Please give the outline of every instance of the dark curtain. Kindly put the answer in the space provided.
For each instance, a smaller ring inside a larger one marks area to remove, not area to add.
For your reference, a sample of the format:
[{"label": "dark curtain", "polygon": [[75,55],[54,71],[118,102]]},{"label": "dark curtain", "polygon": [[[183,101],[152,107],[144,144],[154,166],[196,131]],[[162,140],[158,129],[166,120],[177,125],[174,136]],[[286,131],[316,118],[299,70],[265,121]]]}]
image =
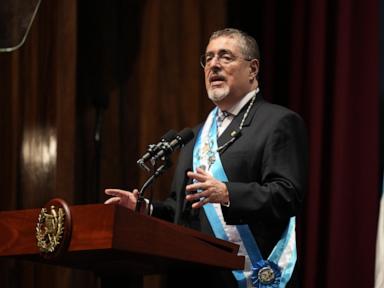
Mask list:
[{"label": "dark curtain", "polygon": [[246,12],[234,1],[230,1],[229,24],[243,29],[255,35],[260,42],[262,58],[262,85],[267,96],[273,102],[289,106],[303,116],[308,126],[310,145],[310,172],[308,192],[302,213],[299,218],[299,244],[303,287],[373,287],[375,237],[378,206],[379,162],[379,82],[378,1],[314,1],[296,0],[292,1],[259,1],[255,10]]}]

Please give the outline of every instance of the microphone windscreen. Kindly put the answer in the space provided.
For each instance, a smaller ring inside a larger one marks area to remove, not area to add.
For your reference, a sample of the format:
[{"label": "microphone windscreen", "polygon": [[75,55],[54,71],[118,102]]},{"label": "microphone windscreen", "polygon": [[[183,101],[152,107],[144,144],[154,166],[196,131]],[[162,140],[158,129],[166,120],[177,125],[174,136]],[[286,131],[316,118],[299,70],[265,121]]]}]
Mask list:
[{"label": "microphone windscreen", "polygon": [[181,139],[182,144],[186,144],[187,143],[191,140],[193,139],[194,135],[193,131],[191,130],[193,129],[188,128],[184,128],[184,129],[180,131],[178,135]]},{"label": "microphone windscreen", "polygon": [[161,141],[169,142],[174,139],[177,135],[177,132],[176,131],[171,129],[172,130],[170,130],[165,134],[161,137]]}]

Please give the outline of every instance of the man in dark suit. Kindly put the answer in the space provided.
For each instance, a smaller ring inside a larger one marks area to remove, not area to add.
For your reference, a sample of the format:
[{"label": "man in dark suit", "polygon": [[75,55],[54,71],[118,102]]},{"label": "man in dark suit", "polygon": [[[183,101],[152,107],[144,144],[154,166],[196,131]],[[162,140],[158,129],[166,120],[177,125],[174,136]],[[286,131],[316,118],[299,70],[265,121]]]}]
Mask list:
[{"label": "man in dark suit", "polygon": [[[244,32],[234,29],[225,29],[213,33],[201,61],[205,74],[206,87],[208,96],[216,106],[203,124],[195,128],[195,138],[182,149],[172,184],[170,197],[164,202],[156,203],[151,207],[152,215],[206,232],[239,244],[241,254],[246,255],[246,263],[244,271],[234,271],[232,275],[220,271],[203,276],[201,270],[197,281],[208,278],[205,283],[207,287],[276,287],[294,287],[296,258],[295,225],[295,217],[300,209],[306,184],[307,172],[307,153],[306,132],[302,119],[295,113],[283,107],[271,104],[263,99],[258,85],[259,59],[259,51],[256,41]],[[116,203],[134,209],[137,197],[137,189],[132,192],[113,189],[107,189],[106,194],[114,196],[105,203]],[[191,287],[197,284],[192,278],[197,278],[195,274],[183,280],[174,276],[173,281],[181,287]]]}]

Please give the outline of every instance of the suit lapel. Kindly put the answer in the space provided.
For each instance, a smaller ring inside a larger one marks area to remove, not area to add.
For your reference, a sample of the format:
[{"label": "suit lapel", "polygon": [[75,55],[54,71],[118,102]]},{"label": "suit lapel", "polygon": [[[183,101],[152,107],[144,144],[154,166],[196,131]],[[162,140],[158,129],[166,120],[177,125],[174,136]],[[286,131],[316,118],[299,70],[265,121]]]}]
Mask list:
[{"label": "suit lapel", "polygon": [[[241,110],[237,116],[236,116],[225,130],[220,136],[218,139],[218,145],[219,147],[223,145],[229,141],[232,137],[233,132],[238,130],[244,115],[248,107],[250,100]],[[250,110],[248,115],[245,120],[244,123],[243,127],[246,127],[250,125],[257,109],[265,102],[261,94],[261,92],[259,92],[256,97],[255,103],[253,105]]]}]

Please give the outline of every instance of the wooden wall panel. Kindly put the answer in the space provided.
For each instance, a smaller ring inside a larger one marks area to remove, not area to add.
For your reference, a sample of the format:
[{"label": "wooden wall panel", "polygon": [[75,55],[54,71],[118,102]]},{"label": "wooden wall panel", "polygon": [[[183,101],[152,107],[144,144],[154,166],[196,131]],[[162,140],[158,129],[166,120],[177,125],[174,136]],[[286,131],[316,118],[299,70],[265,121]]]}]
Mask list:
[{"label": "wooden wall panel", "polygon": [[[0,153],[0,210],[8,210],[41,207],[49,198],[61,197],[72,203],[75,190],[75,118],[76,108],[75,104],[76,94],[77,9],[75,0],[67,1],[43,1],[29,35],[24,45],[17,51],[0,54]],[[71,287],[75,279],[84,284],[96,283],[94,279],[88,273],[74,272],[68,269],[20,261],[0,259],[0,287]]]},{"label": "wooden wall panel", "polygon": [[[72,204],[100,202],[104,200],[103,190],[108,187],[130,188],[142,185],[145,177],[136,165],[136,161],[150,143],[156,142],[168,129],[179,130],[187,126],[191,127],[203,120],[212,106],[206,98],[202,71],[199,65],[199,55],[203,53],[210,33],[225,26],[226,0],[215,0],[211,5],[202,0],[167,1],[147,0],[126,1],[122,0],[89,3],[74,0],[62,1],[43,1],[26,42],[20,49],[14,52],[0,54],[0,160],[0,210],[22,209],[42,206],[49,198],[60,197]],[[90,273],[25,262],[0,259],[0,287],[96,287],[100,285],[98,279]],[[157,199],[166,198],[173,172],[169,171],[155,186],[154,192]],[[102,116],[100,151],[95,147],[94,134],[97,112]],[[164,287],[163,278],[146,277],[145,287]],[[101,156],[97,162],[97,152]]]},{"label": "wooden wall panel", "polygon": [[47,200],[54,196],[62,196],[71,199],[74,190],[73,179],[74,169],[61,168],[64,162],[74,165],[74,148],[76,80],[76,1],[68,1],[64,4],[43,1],[26,42],[19,50],[13,52],[0,54],[0,65],[1,133],[1,153],[5,160],[0,166],[1,176],[1,188],[4,192],[1,196],[0,209],[7,209],[26,208],[40,206]]},{"label": "wooden wall panel", "polygon": [[[146,175],[136,166],[136,161],[145,150],[148,144],[155,142],[170,129],[180,130],[185,127],[193,127],[205,118],[212,105],[206,97],[202,70],[199,64],[199,56],[204,52],[210,33],[225,26],[226,16],[226,6],[224,0],[215,0],[212,5],[202,1],[183,0],[161,1],[148,0],[144,1],[114,1],[106,5],[96,4],[91,7],[79,2],[79,81],[77,105],[78,109],[78,122],[77,147],[82,167],[79,172],[81,190],[89,192],[78,201],[86,203],[106,200],[102,190],[108,187],[117,187],[129,189],[143,185]],[[103,116],[99,179],[97,179],[96,151],[93,135],[98,107]],[[160,199],[167,195],[173,171],[168,171],[156,184],[154,188],[155,198]],[[105,21],[98,21],[102,16]]]},{"label": "wooden wall panel", "polygon": [[[199,63],[199,56],[204,52],[210,33],[225,26],[226,16],[226,6],[224,0],[216,0],[209,5],[204,1],[187,0],[181,1],[176,0],[168,1],[146,0],[148,1],[115,1],[106,5],[95,4],[92,8],[79,2],[79,82],[77,103],[78,107],[77,119],[78,123],[77,145],[81,168],[78,173],[82,190],[88,193],[78,200],[85,203],[102,201],[106,199],[102,191],[108,187],[131,189],[142,185],[146,176],[136,165],[136,161],[145,150],[148,144],[156,142],[169,129],[179,130],[185,127],[193,127],[205,118],[212,105],[206,98],[202,70]],[[95,144],[93,140],[94,127],[98,107],[103,116],[99,179],[97,179]],[[168,193],[173,170],[170,170],[157,182],[153,189],[154,199],[164,199]],[[145,287],[164,287],[164,277],[145,277]],[[101,16],[105,21],[99,22]],[[177,161],[176,154],[172,160]]]}]

